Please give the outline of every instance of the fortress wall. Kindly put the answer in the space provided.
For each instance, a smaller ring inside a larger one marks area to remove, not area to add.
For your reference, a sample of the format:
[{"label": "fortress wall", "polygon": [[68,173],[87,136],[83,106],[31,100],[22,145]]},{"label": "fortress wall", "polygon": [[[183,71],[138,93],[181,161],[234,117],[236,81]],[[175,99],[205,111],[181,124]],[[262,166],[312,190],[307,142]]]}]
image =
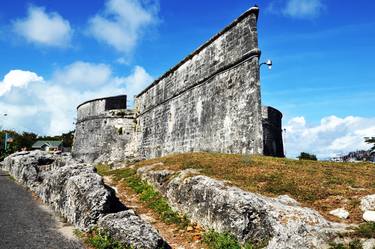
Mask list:
[{"label": "fortress wall", "polygon": [[212,151],[228,153],[238,153],[261,154],[263,149],[262,122],[259,77],[259,61],[260,52],[258,48],[256,22],[257,24],[258,8],[251,8],[234,22],[194,52],[139,94],[136,99],[136,107],[138,146],[141,156],[148,158],[159,156],[175,152],[200,151]]},{"label": "fortress wall", "polygon": [[77,107],[77,120],[72,153],[74,157],[82,159],[87,162],[100,161],[117,161],[126,159],[125,147],[132,140],[134,125],[134,111],[126,109],[126,96],[117,96],[115,97],[105,98],[93,100],[84,103]]},{"label": "fortress wall", "polygon": [[263,130],[264,150],[263,154],[268,156],[285,157],[284,152],[282,134],[282,113],[276,109],[268,106],[263,106],[262,108],[263,126]]}]

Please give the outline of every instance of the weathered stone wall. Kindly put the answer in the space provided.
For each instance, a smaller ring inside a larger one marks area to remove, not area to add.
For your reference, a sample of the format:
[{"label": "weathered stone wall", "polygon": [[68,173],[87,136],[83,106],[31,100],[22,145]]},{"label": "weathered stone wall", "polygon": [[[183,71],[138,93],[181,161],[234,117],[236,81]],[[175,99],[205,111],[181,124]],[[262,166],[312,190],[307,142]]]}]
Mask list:
[{"label": "weathered stone wall", "polygon": [[118,161],[135,158],[152,158],[176,152],[207,151],[228,153],[261,154],[283,156],[283,149],[281,131],[281,113],[272,108],[266,108],[262,119],[259,76],[259,62],[260,52],[258,48],[257,29],[258,8],[254,6],[219,33],[150,85],[135,98],[135,111],[126,110],[126,96],[119,96],[88,101],[77,107],[78,115],[73,151],[73,155],[86,161]]},{"label": "weathered stone wall", "polygon": [[268,106],[262,106],[263,139],[264,143],[264,149],[263,154],[269,156],[284,157],[283,141],[282,136],[282,113],[276,109]]},{"label": "weathered stone wall", "polygon": [[100,161],[117,161],[124,160],[129,154],[125,153],[126,145],[132,140],[134,123],[134,114],[132,110],[126,109],[126,96],[117,96],[115,97],[105,98],[93,100],[84,103],[77,107],[77,118],[75,134],[72,153],[74,157],[82,159],[87,162]]},{"label": "weathered stone wall", "polygon": [[229,153],[238,153],[261,154],[263,150],[263,144],[259,76],[259,59],[260,53],[257,40],[257,26],[258,8],[254,7],[249,10],[213,38],[152,84],[137,96],[136,103],[137,130],[139,137],[139,150],[142,157],[148,158],[160,156],[174,152],[199,151],[211,151]]}]

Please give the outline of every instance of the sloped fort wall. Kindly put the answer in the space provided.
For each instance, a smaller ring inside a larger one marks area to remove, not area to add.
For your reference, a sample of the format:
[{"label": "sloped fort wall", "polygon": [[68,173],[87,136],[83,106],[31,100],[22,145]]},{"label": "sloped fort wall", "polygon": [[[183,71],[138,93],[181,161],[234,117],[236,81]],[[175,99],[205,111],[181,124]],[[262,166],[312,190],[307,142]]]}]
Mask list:
[{"label": "sloped fort wall", "polygon": [[201,151],[209,151],[229,153],[254,153],[261,154],[263,150],[259,74],[259,61],[260,52],[258,48],[257,33],[257,26],[258,8],[251,8],[226,28],[190,55],[147,88],[136,97],[136,105],[137,130],[140,134],[140,154],[146,158],[160,156],[174,152]]},{"label": "sloped fort wall", "polygon": [[[122,105],[114,100],[120,97],[98,99],[82,103],[77,109],[78,115],[73,154],[88,161],[113,161],[134,158],[151,158],[177,152],[204,151],[230,153],[255,154],[262,154],[266,148],[266,155],[282,155],[282,151],[281,128],[281,115],[264,116],[268,123],[262,122],[262,111],[260,94],[259,71],[259,63],[260,51],[258,47],[257,28],[258,8],[254,7],[250,9],[219,33],[158,79],[136,96],[134,111],[126,109],[126,97],[122,95]],[[279,139],[275,150],[273,139]]]}]

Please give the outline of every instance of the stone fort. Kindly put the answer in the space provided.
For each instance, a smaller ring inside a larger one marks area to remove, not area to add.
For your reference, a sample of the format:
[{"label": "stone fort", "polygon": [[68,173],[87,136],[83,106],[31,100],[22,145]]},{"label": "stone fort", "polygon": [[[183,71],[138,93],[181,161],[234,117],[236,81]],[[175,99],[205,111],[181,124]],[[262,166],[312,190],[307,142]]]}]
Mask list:
[{"label": "stone fort", "polygon": [[84,102],[77,107],[77,119],[72,154],[76,157],[89,162],[98,161],[117,161],[154,158],[172,153],[191,152],[213,152],[247,154],[261,154],[280,157],[284,156],[281,124],[282,114],[274,108],[261,105],[260,84],[260,65],[259,61],[261,53],[258,47],[257,22],[259,11],[258,7],[252,7],[238,18],[151,84],[136,96],[133,109],[127,109],[127,99],[126,95],[95,99]]}]

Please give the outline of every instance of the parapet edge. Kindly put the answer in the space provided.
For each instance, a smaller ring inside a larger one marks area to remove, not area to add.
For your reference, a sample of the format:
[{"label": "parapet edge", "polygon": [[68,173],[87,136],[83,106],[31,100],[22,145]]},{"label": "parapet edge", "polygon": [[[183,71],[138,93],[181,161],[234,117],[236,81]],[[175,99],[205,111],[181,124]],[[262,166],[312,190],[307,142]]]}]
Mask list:
[{"label": "parapet edge", "polygon": [[110,96],[98,98],[94,99],[88,100],[78,105],[76,108],[78,110],[81,106],[91,102],[93,102],[101,100],[110,99],[110,98],[125,97],[126,99],[127,95],[126,94],[124,95],[120,95]]},{"label": "parapet edge", "polygon": [[268,110],[272,110],[271,111],[276,113],[280,115],[282,119],[283,115],[282,112],[275,108],[271,106],[262,105],[262,110],[265,109],[268,111]]},{"label": "parapet edge", "polygon": [[225,33],[251,14],[255,14],[258,20],[259,11],[259,7],[255,5],[249,9],[222,30],[210,39],[187,56],[181,61],[157,79],[152,82],[152,83],[139,93],[136,97],[140,97],[142,95],[151,88],[156,85],[163,79],[167,77],[175,71],[187,61],[194,57],[197,54],[207,47],[217,39]]}]

